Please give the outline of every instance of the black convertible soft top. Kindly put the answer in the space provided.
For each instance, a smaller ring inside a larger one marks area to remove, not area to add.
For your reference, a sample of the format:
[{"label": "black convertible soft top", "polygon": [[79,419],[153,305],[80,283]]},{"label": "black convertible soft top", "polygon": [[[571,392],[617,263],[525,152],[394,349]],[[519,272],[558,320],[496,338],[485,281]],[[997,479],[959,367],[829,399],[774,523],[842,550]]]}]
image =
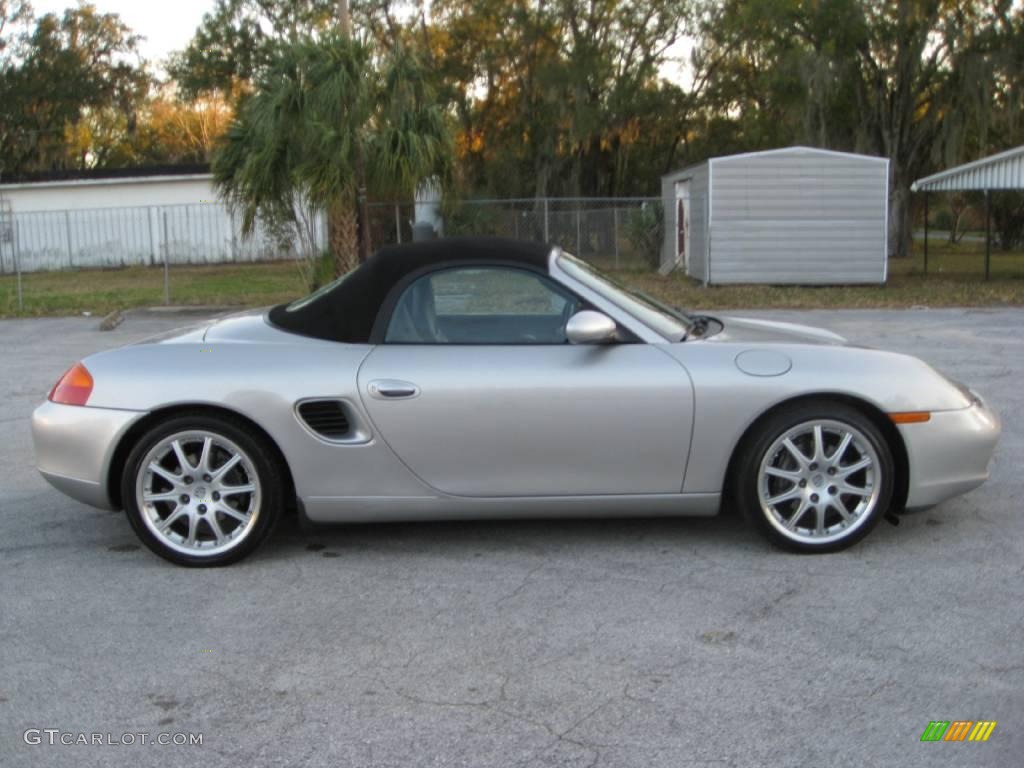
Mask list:
[{"label": "black convertible soft top", "polygon": [[409,274],[429,265],[465,261],[518,263],[531,268],[546,270],[552,246],[543,243],[495,238],[450,238],[384,247],[343,279],[307,300],[276,306],[269,313],[270,322],[286,331],[307,336],[345,343],[365,343],[369,341],[379,310],[392,288]]}]

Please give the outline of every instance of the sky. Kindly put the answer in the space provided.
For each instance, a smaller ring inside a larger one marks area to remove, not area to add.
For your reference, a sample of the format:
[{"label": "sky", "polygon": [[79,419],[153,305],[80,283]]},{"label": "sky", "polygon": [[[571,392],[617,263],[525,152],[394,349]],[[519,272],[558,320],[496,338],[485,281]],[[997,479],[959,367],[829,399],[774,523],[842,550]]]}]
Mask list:
[{"label": "sky", "polygon": [[[140,50],[143,56],[155,64],[166,58],[170,52],[184,48],[191,39],[204,14],[214,8],[214,0],[91,0],[101,13],[118,13],[130,28],[145,38],[140,44]],[[61,14],[68,7],[73,7],[77,4],[75,0],[31,0],[31,4],[37,16],[50,12]]]}]

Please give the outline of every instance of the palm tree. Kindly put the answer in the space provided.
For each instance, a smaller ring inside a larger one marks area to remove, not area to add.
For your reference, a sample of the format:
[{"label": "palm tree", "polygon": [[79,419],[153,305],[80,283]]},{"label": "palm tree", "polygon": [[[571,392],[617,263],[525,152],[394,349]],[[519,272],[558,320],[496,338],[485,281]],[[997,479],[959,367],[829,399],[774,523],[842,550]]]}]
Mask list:
[{"label": "palm tree", "polygon": [[379,58],[364,44],[336,33],[282,45],[272,65],[258,78],[253,92],[243,103],[212,163],[218,190],[241,216],[244,232],[251,235],[258,220],[290,223],[301,232],[304,206],[327,211],[331,225],[331,245],[337,275],[347,270],[369,251],[369,233],[366,220],[360,221],[358,200],[365,186],[376,196],[410,195],[418,183],[433,174],[446,172],[451,155],[450,133],[443,111],[435,101],[423,70],[413,55],[400,47]]}]

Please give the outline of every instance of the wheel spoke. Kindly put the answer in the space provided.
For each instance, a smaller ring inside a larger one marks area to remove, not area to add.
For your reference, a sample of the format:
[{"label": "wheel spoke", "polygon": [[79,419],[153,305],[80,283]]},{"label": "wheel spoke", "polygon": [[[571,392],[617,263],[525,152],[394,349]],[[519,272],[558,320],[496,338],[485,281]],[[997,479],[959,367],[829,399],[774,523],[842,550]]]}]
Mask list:
[{"label": "wheel spoke", "polygon": [[815,534],[820,535],[824,533],[825,511],[825,504],[820,504],[815,506],[815,517],[816,521],[815,528]]},{"label": "wheel spoke", "polygon": [[212,478],[214,482],[218,481],[223,477],[241,461],[241,456],[235,454],[212,473]]},{"label": "wheel spoke", "polygon": [[176,475],[167,470],[154,461],[148,465],[148,470],[163,477],[167,481],[176,487],[180,485],[182,481],[183,475]]},{"label": "wheel spoke", "polygon": [[796,484],[802,477],[801,472],[786,470],[770,466],[765,468],[765,474],[776,477],[788,480]]},{"label": "wheel spoke", "polygon": [[872,465],[872,460],[868,457],[863,457],[858,461],[851,465],[843,467],[837,467],[837,475],[841,478],[845,478],[854,473],[869,467]]},{"label": "wheel spoke", "polygon": [[255,486],[251,484],[245,484],[247,485],[231,486],[222,486],[220,492],[222,497],[231,495],[235,495],[247,493],[251,493],[255,491]]},{"label": "wheel spoke", "polygon": [[828,502],[828,505],[835,509],[846,522],[850,522],[853,518],[851,514],[840,497],[835,497]]},{"label": "wheel spoke", "polygon": [[806,499],[803,499],[795,513],[785,522],[785,526],[790,530],[794,530],[799,521],[809,508],[809,504]]},{"label": "wheel spoke", "polygon": [[197,469],[203,472],[209,472],[209,463],[211,451],[213,444],[213,439],[207,436],[204,440],[200,456],[198,462]]},{"label": "wheel spoke", "polygon": [[813,452],[813,462],[823,463],[826,459],[824,451],[824,439],[822,426],[820,424],[816,424],[813,429],[813,437],[814,443]]},{"label": "wheel spoke", "polygon": [[174,491],[156,493],[150,492],[143,492],[143,500],[148,503],[171,501],[177,502],[179,495],[178,490],[172,490]]},{"label": "wheel spoke", "polygon": [[869,486],[859,488],[844,482],[837,486],[839,495],[853,495],[861,497],[868,497],[872,495],[873,489]]},{"label": "wheel spoke", "polygon": [[800,465],[801,467],[805,467],[811,462],[789,438],[787,438],[783,441],[783,445],[787,450]]},{"label": "wheel spoke", "polygon": [[178,506],[168,517],[163,520],[158,522],[157,525],[158,529],[162,532],[166,532],[172,524],[182,517],[187,512],[186,508],[182,506]]},{"label": "wheel spoke", "polygon": [[853,439],[853,435],[847,431],[844,435],[839,445],[829,458],[828,461],[837,466],[839,466],[843,456],[849,447]]},{"label": "wheel spoke", "polygon": [[172,443],[172,448],[179,463],[183,475],[187,474],[190,470],[195,469],[188,460],[186,456],[179,440],[174,440]]},{"label": "wheel spoke", "polygon": [[766,499],[765,503],[770,506],[774,506],[780,503],[798,498],[802,493],[798,487],[794,487],[783,493],[773,497]]},{"label": "wheel spoke", "polygon": [[214,534],[218,544],[222,544],[226,541],[226,537],[217,520],[214,514],[210,514],[204,518],[208,526]]},{"label": "wheel spoke", "polygon": [[237,520],[242,523],[248,522],[249,516],[247,513],[243,513],[236,510],[227,505],[221,504],[214,509],[219,512],[220,512]]},{"label": "wheel spoke", "polygon": [[189,517],[189,524],[188,533],[186,541],[187,545],[193,547],[196,545],[197,541],[198,523],[199,519],[198,515],[190,512]]}]

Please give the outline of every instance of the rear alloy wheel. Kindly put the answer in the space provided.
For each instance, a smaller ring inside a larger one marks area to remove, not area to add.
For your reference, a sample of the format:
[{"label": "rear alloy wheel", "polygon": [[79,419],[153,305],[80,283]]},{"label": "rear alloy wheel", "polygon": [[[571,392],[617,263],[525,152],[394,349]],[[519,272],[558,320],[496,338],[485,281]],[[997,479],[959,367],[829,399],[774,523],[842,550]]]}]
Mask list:
[{"label": "rear alloy wheel", "polygon": [[800,404],[774,415],[744,453],[739,466],[740,500],[745,513],[765,536],[783,547],[798,552],[829,552],[849,547],[865,536],[888,510],[892,496],[894,465],[890,449],[877,427],[857,410],[838,404]]},{"label": "rear alloy wheel", "polygon": [[252,552],[271,531],[281,507],[281,484],[277,468],[259,437],[239,423],[214,417],[178,417],[151,430],[136,446],[129,457],[122,490],[129,519],[139,537],[152,551],[180,565],[213,566],[231,563]]}]

